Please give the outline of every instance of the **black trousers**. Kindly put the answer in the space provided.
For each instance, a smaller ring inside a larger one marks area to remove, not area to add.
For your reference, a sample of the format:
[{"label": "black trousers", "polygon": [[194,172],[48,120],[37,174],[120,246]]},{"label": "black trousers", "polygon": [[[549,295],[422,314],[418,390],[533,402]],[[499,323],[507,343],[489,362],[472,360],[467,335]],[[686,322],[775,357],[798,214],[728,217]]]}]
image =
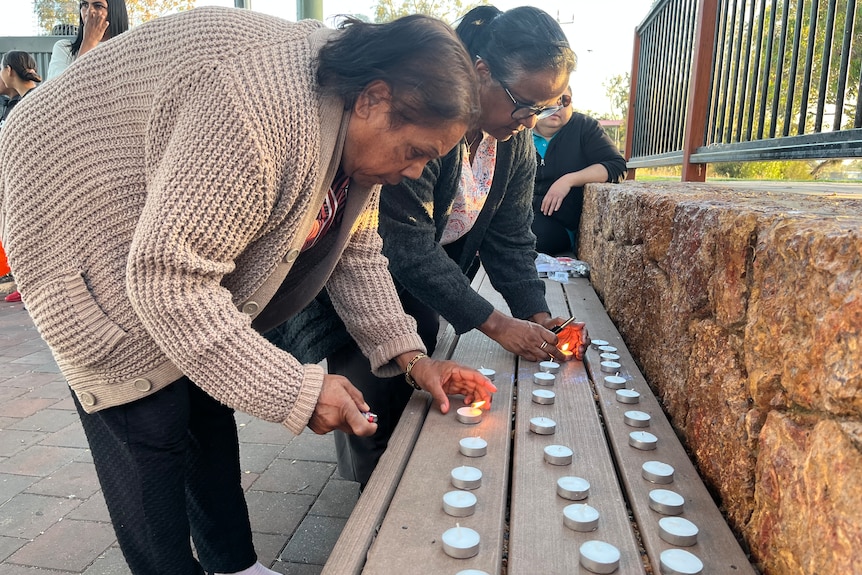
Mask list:
[{"label": "black trousers", "polygon": [[[201,575],[205,572],[230,573],[246,569],[256,562],[247,508],[242,489],[237,431],[232,410],[218,403],[185,377],[154,394],[132,403],[87,414],[73,395],[92,453],[97,473],[119,543],[133,575]],[[193,556],[189,537],[193,540],[198,559]]]}]

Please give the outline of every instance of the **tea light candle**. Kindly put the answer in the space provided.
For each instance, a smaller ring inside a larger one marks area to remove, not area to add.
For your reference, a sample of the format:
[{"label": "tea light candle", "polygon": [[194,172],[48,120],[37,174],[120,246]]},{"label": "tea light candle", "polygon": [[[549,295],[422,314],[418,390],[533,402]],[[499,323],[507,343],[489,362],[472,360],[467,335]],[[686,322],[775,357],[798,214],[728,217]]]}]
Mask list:
[{"label": "tea light candle", "polygon": [[615,572],[619,566],[621,554],[615,546],[605,542],[596,540],[591,540],[582,544],[579,549],[580,565],[593,573],[602,574],[607,574]]},{"label": "tea light candle", "polygon": [[449,516],[462,517],[473,515],[476,506],[477,500],[476,496],[471,492],[458,490],[446,492],[443,497],[443,509]]},{"label": "tea light candle", "polygon": [[650,433],[642,431],[638,431],[629,433],[629,445],[643,451],[654,450],[657,446],[657,437]]},{"label": "tea light candle", "polygon": [[544,389],[537,389],[532,391],[532,401],[537,404],[548,405],[555,403],[555,393],[552,391]]},{"label": "tea light candle", "polygon": [[482,410],[476,407],[468,406],[457,408],[456,417],[461,423],[468,424],[478,424],[482,419]]},{"label": "tea light candle", "polygon": [[592,340],[591,341],[591,346],[597,349],[601,348],[600,347],[609,345],[609,342],[599,339],[594,339]]},{"label": "tea light candle", "polygon": [[620,363],[615,361],[602,361],[600,365],[601,371],[607,373],[615,373],[619,371],[622,367]]},{"label": "tea light candle", "polygon": [[607,344],[598,347],[598,351],[605,353],[617,353],[618,349],[617,347]]},{"label": "tea light candle", "polygon": [[565,356],[566,360],[572,359],[571,358],[574,354],[573,352],[567,349],[563,349],[559,351]]},{"label": "tea light candle", "polygon": [[657,461],[645,461],[642,466],[642,477],[648,481],[658,484],[668,484],[673,482],[675,470],[671,465]]},{"label": "tea light candle", "polygon": [[442,536],[443,546],[444,552],[449,556],[458,559],[464,559],[472,557],[478,554],[480,542],[480,536],[475,530],[468,528],[456,524],[456,528],[451,528],[445,531]]},{"label": "tea light candle", "polygon": [[620,356],[619,355],[614,353],[605,352],[600,354],[600,357],[601,361],[610,361],[619,362],[620,358]]},{"label": "tea light candle", "polygon": [[636,391],[632,389],[621,389],[616,391],[615,395],[617,401],[621,403],[632,404],[639,402],[640,394]]},{"label": "tea light candle", "polygon": [[699,575],[703,570],[703,563],[697,556],[687,551],[680,549],[670,549],[663,551],[660,555],[660,567],[662,575]]},{"label": "tea light candle", "polygon": [[561,445],[549,445],[544,448],[544,460],[550,464],[559,466],[572,464],[573,452],[569,447]]},{"label": "tea light candle", "polygon": [[585,532],[593,531],[598,527],[599,513],[595,508],[585,504],[572,504],[565,507],[563,511],[564,517],[564,525],[574,531]]},{"label": "tea light candle", "polygon": [[451,482],[453,486],[459,489],[464,489],[471,490],[476,489],[481,486],[482,473],[479,469],[469,466],[462,466],[454,468],[451,472]]},{"label": "tea light candle", "polygon": [[651,418],[651,416],[645,412],[633,410],[624,412],[624,423],[631,427],[636,427],[640,428],[649,426]]},{"label": "tea light candle", "polygon": [[542,372],[536,372],[533,376],[533,382],[539,385],[550,386],[554,384],[556,378],[552,373]]},{"label": "tea light candle", "polygon": [[459,449],[460,453],[468,457],[480,457],[486,455],[488,442],[480,437],[464,437],[459,442]]},{"label": "tea light candle", "polygon": [[655,511],[664,515],[678,515],[682,514],[684,505],[684,498],[676,492],[664,489],[655,489],[649,492],[649,507]]},{"label": "tea light candle", "polygon": [[530,419],[530,430],[535,433],[541,435],[550,435],[555,433],[556,424],[554,420],[544,417],[536,417]]},{"label": "tea light candle", "polygon": [[589,496],[590,484],[587,480],[579,477],[571,476],[564,476],[557,480],[556,492],[562,498],[575,501],[579,501],[585,499]]},{"label": "tea light candle", "polygon": [[477,371],[491,381],[494,381],[496,372],[492,369],[481,367],[477,370]]},{"label": "tea light candle", "polygon": [[557,374],[560,368],[560,364],[553,361],[542,361],[539,365],[540,371],[545,372],[552,374]]},{"label": "tea light candle", "polygon": [[455,574],[457,575],[490,575],[486,572],[481,570],[475,569],[468,569],[466,570],[462,570]]},{"label": "tea light candle", "polygon": [[611,389],[623,389],[626,383],[626,378],[617,375],[604,376],[604,386]]},{"label": "tea light candle", "polygon": [[688,547],[696,544],[699,531],[698,527],[692,522],[682,517],[664,517],[659,520],[659,532],[660,538],[672,545]]}]

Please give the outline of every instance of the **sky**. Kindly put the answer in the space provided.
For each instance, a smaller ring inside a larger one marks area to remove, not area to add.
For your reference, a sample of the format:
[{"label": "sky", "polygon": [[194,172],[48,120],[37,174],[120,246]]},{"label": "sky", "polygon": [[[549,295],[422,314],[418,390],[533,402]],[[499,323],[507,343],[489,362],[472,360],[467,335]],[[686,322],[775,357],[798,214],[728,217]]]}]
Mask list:
[{"label": "sky", "polygon": [[[614,75],[630,72],[634,31],[648,13],[653,0],[546,0],[542,1],[492,0],[493,4],[503,11],[521,5],[532,5],[542,8],[558,20],[578,58],[577,70],[572,76],[573,100],[575,108],[603,114],[612,111],[602,83]],[[0,0],[2,7],[0,19],[0,36],[31,36],[37,33],[32,0]],[[332,26],[331,17],[338,14],[353,13],[372,15],[375,2],[371,0],[323,0],[323,19]],[[291,20],[296,19],[296,2],[292,0],[251,0],[252,9]],[[235,0],[197,0],[197,6],[212,5],[233,6]]]}]

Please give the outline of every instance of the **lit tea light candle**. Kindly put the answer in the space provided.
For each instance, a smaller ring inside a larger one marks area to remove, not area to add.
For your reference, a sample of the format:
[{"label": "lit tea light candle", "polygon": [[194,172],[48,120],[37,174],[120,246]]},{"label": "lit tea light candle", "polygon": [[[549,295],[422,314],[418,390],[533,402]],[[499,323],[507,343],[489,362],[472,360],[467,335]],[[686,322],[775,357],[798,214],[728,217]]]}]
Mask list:
[{"label": "lit tea light candle", "polygon": [[572,464],[573,452],[569,447],[559,445],[549,445],[544,448],[544,460],[550,464],[559,466]]},{"label": "lit tea light candle", "polygon": [[598,350],[603,353],[617,353],[618,349],[617,347],[610,345],[606,344],[604,345],[598,346]]},{"label": "lit tea light candle", "polygon": [[602,361],[600,364],[600,368],[602,372],[609,373],[615,373],[619,371],[622,367],[620,363],[615,361]]},{"label": "lit tea light candle", "polygon": [[467,437],[461,439],[459,442],[459,449],[460,453],[468,457],[480,457],[486,455],[488,442],[480,437]]},{"label": "lit tea light candle", "polygon": [[552,374],[558,373],[560,368],[560,364],[556,362],[552,361],[542,361],[539,365],[540,371],[545,372]]},{"label": "lit tea light candle", "polygon": [[600,354],[600,357],[601,361],[608,361],[619,362],[620,358],[620,356],[619,355],[614,353],[605,352]]},{"label": "lit tea light candle", "polygon": [[561,349],[560,352],[565,356],[566,360],[570,360],[574,354],[573,352],[567,349]]},{"label": "lit tea light candle", "polygon": [[651,450],[655,450],[657,446],[657,437],[649,432],[639,431],[629,433],[629,445],[637,449],[645,451]]},{"label": "lit tea light candle", "polygon": [[663,551],[660,555],[660,567],[662,575],[699,575],[703,570],[703,563],[697,556],[687,551],[680,549],[670,549]]},{"label": "lit tea light candle", "polygon": [[550,386],[554,384],[556,377],[552,373],[542,372],[536,372],[533,376],[533,382],[539,385]]},{"label": "lit tea light candle", "polygon": [[579,557],[581,566],[594,573],[601,574],[607,574],[615,572],[619,566],[621,556],[618,549],[614,546],[606,542],[595,540],[591,540],[582,544],[579,549]]},{"label": "lit tea light candle", "polygon": [[563,511],[564,517],[564,525],[570,529],[581,532],[589,532],[594,530],[598,527],[599,513],[595,508],[585,504],[572,504],[565,507]]},{"label": "lit tea light candle", "polygon": [[609,342],[604,340],[598,339],[595,339],[591,340],[591,346],[597,349],[598,349],[603,346],[608,346]]},{"label": "lit tea light candle", "polygon": [[664,517],[659,520],[659,532],[660,538],[672,545],[687,547],[692,546],[696,544],[699,531],[698,527],[692,522],[682,517]]},{"label": "lit tea light candle", "polygon": [[642,477],[648,481],[658,484],[668,484],[673,482],[675,470],[671,465],[657,461],[645,461],[642,466]]},{"label": "lit tea light candle", "polygon": [[554,420],[544,417],[536,417],[530,419],[529,429],[533,432],[540,435],[550,435],[555,433],[556,424]]},{"label": "lit tea light candle", "polygon": [[631,427],[639,427],[637,428],[649,427],[651,416],[645,412],[633,410],[624,412],[624,420],[625,424]]},{"label": "lit tea light candle", "polygon": [[537,389],[532,391],[532,401],[537,404],[548,405],[555,403],[555,393],[552,391],[544,389]]},{"label": "lit tea light candle", "polygon": [[480,543],[480,536],[475,530],[468,528],[456,524],[456,528],[451,528],[445,531],[442,536],[443,546],[444,552],[449,556],[458,559],[464,559],[472,557],[478,554]]},{"label": "lit tea light candle", "polygon": [[476,506],[477,500],[476,496],[472,493],[465,491],[457,490],[459,491],[450,491],[443,495],[443,509],[448,515],[458,517],[466,517],[474,514]]},{"label": "lit tea light candle", "polygon": [[649,496],[649,507],[655,511],[664,515],[670,515],[674,516],[682,514],[684,505],[684,498],[676,492],[664,489],[655,489],[650,491]]},{"label": "lit tea light candle", "polygon": [[473,490],[481,486],[482,472],[477,468],[469,466],[461,466],[452,469],[450,476],[452,485],[459,489]]},{"label": "lit tea light candle", "polygon": [[492,369],[481,367],[477,370],[477,371],[491,381],[494,381],[496,372]]},{"label": "lit tea light candle", "polygon": [[621,389],[616,391],[615,395],[618,402],[628,404],[639,403],[640,393],[632,389]]},{"label": "lit tea light candle", "polygon": [[472,406],[459,407],[456,413],[456,418],[461,422],[465,424],[476,424],[482,421],[483,413],[479,408],[486,402],[479,402],[473,403]]},{"label": "lit tea light candle", "polygon": [[589,496],[590,484],[586,479],[580,477],[570,476],[565,476],[557,479],[557,484],[556,491],[559,496],[567,500],[578,501],[585,499]]},{"label": "lit tea light candle", "polygon": [[620,389],[624,388],[627,380],[625,378],[617,375],[604,376],[604,386],[611,389]]}]

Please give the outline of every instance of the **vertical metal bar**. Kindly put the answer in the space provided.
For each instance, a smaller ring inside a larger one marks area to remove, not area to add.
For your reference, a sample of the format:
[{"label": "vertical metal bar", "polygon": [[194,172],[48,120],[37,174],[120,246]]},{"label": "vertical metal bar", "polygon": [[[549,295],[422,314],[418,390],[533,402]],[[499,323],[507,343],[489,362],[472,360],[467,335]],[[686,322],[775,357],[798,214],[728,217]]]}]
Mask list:
[{"label": "vertical metal bar", "polygon": [[654,18],[649,27],[642,37],[645,42],[641,45],[645,48],[646,55],[644,62],[646,69],[641,77],[645,79],[645,89],[642,94],[643,102],[642,111],[643,127],[643,131],[641,135],[643,142],[643,155],[651,155],[655,152],[652,147],[654,127],[653,122],[653,118],[655,113],[654,94],[654,86],[657,74],[654,56],[656,38],[655,29],[655,22]]},{"label": "vertical metal bar", "polygon": [[657,58],[661,62],[657,76],[659,80],[654,93],[656,105],[655,126],[655,149],[658,154],[667,151],[666,142],[667,138],[666,113],[667,100],[665,92],[659,86],[667,87],[669,61],[667,48],[668,40],[667,28],[668,24],[669,2],[666,2],[662,13],[658,19],[659,27],[658,41],[656,45],[657,53],[665,56]]},{"label": "vertical metal bar", "polygon": [[691,164],[691,156],[705,141],[706,114],[708,107],[708,87],[711,79],[712,63],[714,58],[713,49],[715,42],[718,0],[699,0],[698,6],[692,70],[691,75],[692,79],[689,90],[689,101],[685,126],[683,154],[682,181],[706,181],[706,164]]},{"label": "vertical metal bar", "polygon": [[841,124],[842,120],[850,53],[851,49],[851,40],[853,32],[855,9],[855,0],[848,0],[846,11],[840,66],[838,80],[838,85],[836,93],[835,114],[833,122],[833,131],[841,130]]},{"label": "vertical metal bar", "polygon": [[822,129],[825,101],[827,93],[827,85],[830,69],[833,35],[835,23],[836,4],[836,0],[829,0],[827,8],[827,15],[820,74],[814,131],[819,133]]},{"label": "vertical metal bar", "polygon": [[767,35],[767,45],[765,57],[765,62],[760,91],[760,97],[758,113],[758,123],[757,140],[762,140],[765,128],[765,114],[769,83],[770,79],[776,16],[776,9],[778,4],[778,0],[773,0],[770,14],[769,29]]},{"label": "vertical metal bar", "polygon": [[718,4],[719,31],[716,35],[713,50],[717,58],[714,63],[712,73],[713,77],[710,100],[712,105],[712,111],[709,117],[708,138],[705,144],[715,143],[719,141],[721,129],[718,124],[719,104],[722,100],[722,78],[721,73],[724,65],[725,45],[725,33],[728,13],[727,6],[727,0],[720,0]]},{"label": "vertical metal bar", "polygon": [[796,84],[796,77],[798,66],[798,60],[801,41],[801,34],[803,19],[803,0],[797,0],[797,5],[795,15],[794,36],[792,48],[791,67],[788,77],[789,84],[785,109],[785,114],[782,132],[782,136],[788,136],[792,120],[793,103]]},{"label": "vertical metal bar", "polygon": [[805,126],[810,90],[810,85],[813,65],[819,4],[818,0],[813,0],[809,20],[809,30],[806,53],[805,68],[802,81],[802,89],[800,105],[800,110],[797,135],[801,135],[805,133]]},{"label": "vertical metal bar", "polygon": [[672,35],[675,44],[673,54],[674,64],[672,68],[670,96],[668,104],[668,117],[670,146],[668,151],[682,151],[682,134],[685,103],[683,93],[684,82],[682,78],[685,73],[683,66],[686,51],[691,45],[685,36],[684,30],[687,7],[690,3],[686,0],[676,0],[672,28]]},{"label": "vertical metal bar", "polygon": [[[726,142],[730,143],[734,141],[733,137],[734,117],[737,100],[737,91],[739,83],[739,71],[741,55],[741,48],[742,40],[745,24],[745,20],[742,9],[740,9],[739,28],[736,34],[736,42],[734,51],[735,55],[732,76],[731,93],[729,101],[728,123],[726,135]],[[746,0],[740,0],[741,4],[741,8],[744,8]]]},{"label": "vertical metal bar", "polygon": [[649,124],[649,118],[652,112],[651,91],[651,84],[653,77],[652,61],[650,52],[653,36],[651,26],[640,31],[641,55],[639,67],[639,86],[637,94],[637,102],[638,116],[636,124],[638,131],[638,156],[646,156],[650,154],[649,143],[647,135],[651,132],[652,128]]},{"label": "vertical metal bar", "polygon": [[736,129],[736,142],[743,141],[743,124],[746,106],[749,102],[748,93],[748,84],[751,55],[751,50],[754,20],[754,13],[756,0],[747,0],[749,7],[748,14],[748,18],[745,35],[745,52],[743,70],[740,80],[741,84],[739,97],[738,114]]},{"label": "vertical metal bar", "polygon": [[[691,82],[691,71],[697,14],[696,10],[697,5],[694,1],[690,0],[686,2],[684,22],[683,47],[691,46],[693,49],[685,49],[684,54],[682,71],[683,83],[680,95],[680,111],[676,117],[688,117],[688,94]],[[708,80],[702,89],[705,93],[703,104],[705,108],[704,124],[703,129],[704,133],[703,140],[700,145],[704,145],[706,138],[706,123],[708,119],[710,96],[708,89],[712,82],[711,70],[714,53],[711,46],[710,51],[710,61],[709,65],[710,73]],[[685,144],[685,125],[677,121],[677,149],[682,150]],[[713,30],[713,38],[715,33]]]},{"label": "vertical metal bar", "polygon": [[[658,148],[660,153],[672,151],[670,138],[671,128],[671,122],[669,104],[670,100],[667,96],[667,91],[671,85],[672,78],[670,58],[664,56],[661,76],[663,89],[657,99],[660,103],[659,109],[658,126],[659,141]],[[672,2],[668,2],[665,6],[665,11],[662,15],[662,36],[660,52],[665,55],[672,54],[673,37],[671,32],[673,11]]]},{"label": "vertical metal bar", "polygon": [[[758,84],[757,80],[760,72],[760,64],[762,53],[763,32],[765,25],[764,19],[765,15],[765,8],[767,0],[758,0],[760,3],[760,8],[756,24],[757,24],[756,47],[754,61],[754,68],[751,75],[751,94],[748,107],[748,115],[746,121],[745,140],[750,142],[753,126],[755,103],[757,100]],[[762,114],[759,115],[760,123],[762,123]],[[770,55],[767,52],[767,60]],[[762,125],[759,130],[762,133]],[[771,44],[771,37],[769,43]],[[766,75],[768,78],[768,71]]]},{"label": "vertical metal bar", "polygon": [[[637,115],[639,110],[637,103],[637,95],[639,87],[639,77],[640,55],[641,43],[639,31],[636,27],[634,31],[631,72],[630,75],[630,89],[628,111],[626,121],[626,132],[625,159],[630,161],[635,150],[634,144],[635,126],[638,119]],[[629,168],[627,171],[626,179],[634,180],[636,176],[636,168]]]},{"label": "vertical metal bar", "polygon": [[[732,36],[736,23],[736,16],[738,0],[730,0],[732,3],[731,20],[727,29],[727,36],[726,40],[728,55],[727,60],[729,64],[725,69],[724,82],[723,99],[721,111],[721,116],[720,131],[725,133],[725,122],[727,113],[728,103],[730,100],[730,77],[734,59]],[[719,136],[719,142],[724,143],[729,143],[729,137],[725,137],[720,133]]]},{"label": "vertical metal bar", "polygon": [[[770,124],[769,137],[774,139],[776,130],[778,112],[780,105],[781,86],[784,72],[783,68],[787,35],[787,25],[789,20],[790,0],[784,0],[782,11],[782,22],[778,53],[778,59],[775,71],[775,83],[773,95]],[[794,84],[791,78],[790,83]]]},{"label": "vertical metal bar", "polygon": [[856,111],[854,121],[854,128],[862,128],[862,77],[860,77],[860,82],[857,91]]}]

